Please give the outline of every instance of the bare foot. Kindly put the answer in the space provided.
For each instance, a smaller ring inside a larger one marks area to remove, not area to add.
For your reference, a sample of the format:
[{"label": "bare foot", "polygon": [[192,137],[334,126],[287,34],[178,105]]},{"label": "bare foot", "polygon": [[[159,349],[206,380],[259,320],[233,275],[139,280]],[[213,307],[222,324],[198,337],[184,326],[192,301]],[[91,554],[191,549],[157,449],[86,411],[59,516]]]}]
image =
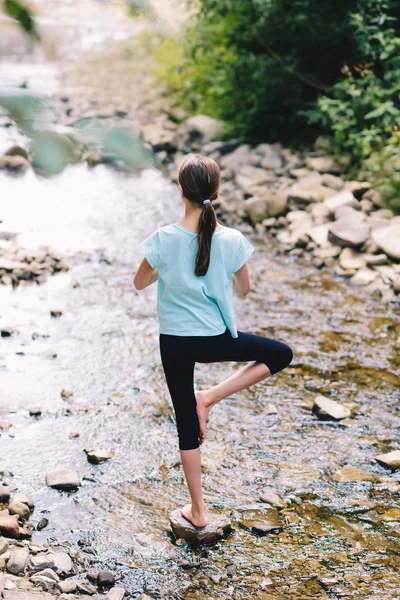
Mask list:
[{"label": "bare foot", "polygon": [[206,391],[195,391],[196,403],[196,409],[199,421],[199,442],[200,446],[205,440],[206,438],[206,426],[209,412],[211,408],[209,401],[208,396]]},{"label": "bare foot", "polygon": [[190,523],[196,527],[204,527],[207,523],[207,518],[206,507],[203,502],[203,508],[200,510],[192,510],[192,504],[188,504],[184,506],[181,510],[182,516],[186,518]]}]

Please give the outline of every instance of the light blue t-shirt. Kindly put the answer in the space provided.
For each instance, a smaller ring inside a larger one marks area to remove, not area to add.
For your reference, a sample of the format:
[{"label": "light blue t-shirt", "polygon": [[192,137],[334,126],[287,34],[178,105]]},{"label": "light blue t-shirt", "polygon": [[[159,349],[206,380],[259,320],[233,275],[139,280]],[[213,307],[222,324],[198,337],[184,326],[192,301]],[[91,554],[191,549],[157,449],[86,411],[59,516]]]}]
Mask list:
[{"label": "light blue t-shirt", "polygon": [[234,338],[238,337],[235,321],[233,297],[232,275],[242,267],[255,249],[239,230],[224,226],[220,231],[214,232],[211,245],[210,265],[205,276],[196,276],[194,272],[197,249],[197,233],[188,230],[176,223],[159,228],[142,242],[141,246],[145,256],[152,268],[158,268],[158,283],[157,306],[160,333],[183,336],[212,336],[224,333],[227,327]]}]

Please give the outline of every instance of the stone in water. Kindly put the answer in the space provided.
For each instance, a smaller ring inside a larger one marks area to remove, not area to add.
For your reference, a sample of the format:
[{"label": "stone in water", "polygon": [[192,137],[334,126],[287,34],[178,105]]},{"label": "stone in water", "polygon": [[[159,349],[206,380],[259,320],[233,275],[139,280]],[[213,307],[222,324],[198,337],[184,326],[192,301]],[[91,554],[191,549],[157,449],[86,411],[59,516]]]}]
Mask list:
[{"label": "stone in water", "polygon": [[189,542],[209,543],[213,543],[224,537],[231,529],[231,521],[226,515],[210,512],[208,514],[208,522],[205,526],[200,528],[194,526],[186,519],[181,514],[180,509],[175,509],[170,516],[170,522],[172,530],[176,539],[182,538]]},{"label": "stone in water", "polygon": [[312,408],[312,412],[317,415],[319,419],[326,420],[339,420],[347,418],[351,416],[351,412],[349,408],[344,407],[336,401],[326,398],[323,396],[319,396],[315,398],[313,407]]}]

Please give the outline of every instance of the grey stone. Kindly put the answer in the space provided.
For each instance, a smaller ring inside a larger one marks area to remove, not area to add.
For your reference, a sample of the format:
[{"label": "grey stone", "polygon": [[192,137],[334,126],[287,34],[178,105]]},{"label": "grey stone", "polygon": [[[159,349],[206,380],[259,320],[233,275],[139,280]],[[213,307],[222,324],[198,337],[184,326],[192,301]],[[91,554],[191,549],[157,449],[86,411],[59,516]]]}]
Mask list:
[{"label": "grey stone", "polygon": [[340,206],[350,206],[356,209],[360,209],[360,205],[359,201],[355,198],[351,192],[345,190],[331,196],[324,201],[325,206],[333,215]]},{"label": "grey stone", "polygon": [[381,464],[393,470],[397,470],[400,469],[400,450],[396,450],[391,452],[379,455],[375,457],[375,460]]},{"label": "grey stone", "polygon": [[365,267],[366,263],[364,256],[359,254],[359,253],[350,248],[344,248],[341,253],[339,259],[339,266],[345,270],[349,270],[353,271]]},{"label": "grey stone", "polygon": [[53,578],[41,575],[33,575],[30,579],[30,581],[36,585],[38,585],[41,587],[46,591],[50,591],[56,588],[57,587],[57,583]]},{"label": "grey stone", "polygon": [[26,520],[28,519],[30,515],[30,511],[27,505],[21,502],[19,502],[13,499],[10,503],[8,507],[8,510],[11,515],[18,515],[22,520]]},{"label": "grey stone", "polygon": [[365,221],[365,216],[352,208],[347,206],[342,206],[335,214],[339,216],[338,220],[331,224],[329,228],[329,240],[334,244],[343,246],[358,247],[365,243],[368,239],[370,234],[370,229],[368,225]]},{"label": "grey stone", "polygon": [[340,177],[327,173],[326,173],[322,175],[321,182],[324,185],[336,191],[340,191],[344,186],[344,182]]},{"label": "grey stone", "polygon": [[340,162],[336,157],[330,156],[322,156],[320,157],[308,157],[306,160],[306,167],[312,170],[317,171],[320,173],[331,173],[335,174],[343,172],[343,167],[338,163]]},{"label": "grey stone", "polygon": [[337,402],[333,400],[327,398],[323,396],[319,396],[314,399],[314,403],[312,408],[312,412],[318,416],[321,420],[339,420],[347,418],[351,416],[351,412],[348,408],[343,406]]},{"label": "grey stone", "polygon": [[382,265],[386,264],[388,262],[388,258],[386,254],[363,254],[364,258],[367,265],[373,266]]},{"label": "grey stone", "polygon": [[32,570],[36,572],[48,568],[53,569],[57,574],[62,576],[70,574],[74,570],[70,556],[64,552],[50,552],[45,554],[41,554],[31,557],[30,564]]},{"label": "grey stone", "polygon": [[16,501],[27,505],[31,511],[34,509],[34,503],[33,499],[29,496],[23,493],[16,493],[11,500]]},{"label": "grey stone", "polygon": [[322,246],[327,245],[328,243],[329,223],[324,223],[310,229],[306,233],[317,245]]},{"label": "grey stone", "polygon": [[0,538],[0,555],[4,553],[8,550],[9,544],[7,540],[5,538],[1,537]]},{"label": "grey stone", "polygon": [[393,259],[399,261],[400,259],[400,223],[394,223],[388,226],[376,229],[372,232],[372,238],[380,250]]},{"label": "grey stone", "polygon": [[99,464],[102,462],[112,459],[114,456],[114,454],[105,450],[101,449],[95,449],[86,452],[88,462],[92,464]]},{"label": "grey stone", "polygon": [[47,473],[46,482],[48,486],[60,490],[68,490],[75,489],[80,486],[80,480],[76,472],[64,467],[59,467]]},{"label": "grey stone", "polygon": [[287,507],[287,503],[274,492],[272,491],[266,491],[260,496],[260,500],[277,508],[285,508]]},{"label": "grey stone", "polygon": [[199,114],[189,118],[181,125],[181,130],[184,134],[186,142],[190,144],[194,142],[197,142],[202,144],[210,142],[219,138],[222,136],[226,128],[226,123],[206,115]]},{"label": "grey stone", "polygon": [[110,571],[100,571],[97,575],[97,585],[100,587],[112,587],[115,583],[115,578],[112,572]]},{"label": "grey stone", "polygon": [[243,165],[240,169],[236,171],[235,180],[237,185],[242,189],[244,193],[249,194],[253,193],[254,188],[270,182],[274,179],[273,175],[268,171],[262,168],[257,167],[250,165]]},{"label": "grey stone", "polygon": [[10,557],[6,565],[7,571],[15,575],[20,575],[18,574],[24,573],[28,563],[29,558],[29,554],[28,550],[20,548],[11,550]]},{"label": "grey stone", "polygon": [[372,270],[368,268],[362,268],[356,272],[351,278],[349,284],[356,286],[366,286],[373,282],[378,276],[377,272]]},{"label": "grey stone", "polygon": [[261,196],[257,196],[247,199],[243,204],[246,213],[250,218],[253,224],[259,223],[268,217],[274,217],[285,211],[287,204],[287,195],[283,192],[271,190]]},{"label": "grey stone", "polygon": [[59,581],[57,585],[61,593],[68,594],[73,594],[77,589],[77,583],[75,580],[71,579],[67,579],[63,581]]},{"label": "grey stone", "polygon": [[182,515],[180,509],[177,509],[170,514],[170,522],[172,530],[176,539],[182,538],[189,542],[209,543],[213,543],[224,537],[231,530],[231,520],[225,515],[209,511],[208,516],[208,521],[206,526],[198,528],[194,526],[186,519]]},{"label": "grey stone", "polygon": [[109,590],[109,591],[105,597],[104,600],[121,600],[124,598],[125,594],[125,589],[120,586],[116,586]]},{"label": "grey stone", "polygon": [[335,191],[323,185],[317,181],[307,179],[301,180],[289,188],[288,193],[288,199],[290,200],[311,203],[323,201],[335,194]]}]

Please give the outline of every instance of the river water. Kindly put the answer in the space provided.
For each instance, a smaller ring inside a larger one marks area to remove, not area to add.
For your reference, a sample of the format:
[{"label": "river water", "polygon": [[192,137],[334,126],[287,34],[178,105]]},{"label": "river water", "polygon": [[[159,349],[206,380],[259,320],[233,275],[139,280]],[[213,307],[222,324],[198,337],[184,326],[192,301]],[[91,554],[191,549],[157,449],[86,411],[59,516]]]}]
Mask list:
[{"label": "river water", "polygon": [[[400,477],[375,463],[375,455],[398,448],[400,427],[398,371],[400,342],[399,309],[337,279],[327,270],[320,271],[284,253],[269,239],[257,233],[246,234],[257,250],[249,261],[252,289],[246,298],[235,298],[238,328],[282,340],[294,348],[294,361],[286,371],[220,403],[211,414],[208,438],[202,448],[204,494],[210,508],[231,514],[234,530],[231,536],[210,549],[174,545],[169,529],[169,512],[189,501],[179,457],[173,414],[160,362],[156,313],[156,285],[137,293],[131,282],[141,259],[140,242],[158,226],[179,220],[183,210],[176,187],[152,168],[133,178],[102,165],[92,169],[83,164],[71,167],[53,180],[42,180],[30,172],[19,179],[0,174],[2,230],[18,232],[21,246],[51,245],[65,252],[70,271],[49,278],[44,285],[0,286],[0,324],[16,328],[20,333],[0,341],[0,420],[13,426],[0,432],[0,468],[13,471],[15,486],[35,497],[34,523],[46,514],[50,522],[47,528],[33,537],[40,541],[52,536],[78,546],[82,570],[97,571],[104,565],[120,574],[130,597],[137,598],[143,590],[155,598],[236,599],[346,598],[399,599]],[[283,531],[259,537],[239,524],[244,518],[262,517],[266,507],[258,497],[271,488],[288,500]],[[350,419],[337,423],[319,421],[310,411],[314,398],[321,393],[354,409]],[[45,487],[45,473],[59,465],[74,468],[82,478],[82,487],[75,493],[61,493]],[[227,363],[196,366],[196,388],[204,389],[231,373],[238,365]],[[373,481],[339,482],[331,477],[346,464],[377,476]],[[95,447],[113,451],[116,457],[98,466],[89,465],[83,449]],[[187,570],[179,566],[180,560],[200,560],[200,566]],[[28,416],[32,407],[42,408],[41,418]],[[66,401],[60,396],[63,388],[74,392]],[[62,310],[62,317],[52,318],[51,310]]]}]

